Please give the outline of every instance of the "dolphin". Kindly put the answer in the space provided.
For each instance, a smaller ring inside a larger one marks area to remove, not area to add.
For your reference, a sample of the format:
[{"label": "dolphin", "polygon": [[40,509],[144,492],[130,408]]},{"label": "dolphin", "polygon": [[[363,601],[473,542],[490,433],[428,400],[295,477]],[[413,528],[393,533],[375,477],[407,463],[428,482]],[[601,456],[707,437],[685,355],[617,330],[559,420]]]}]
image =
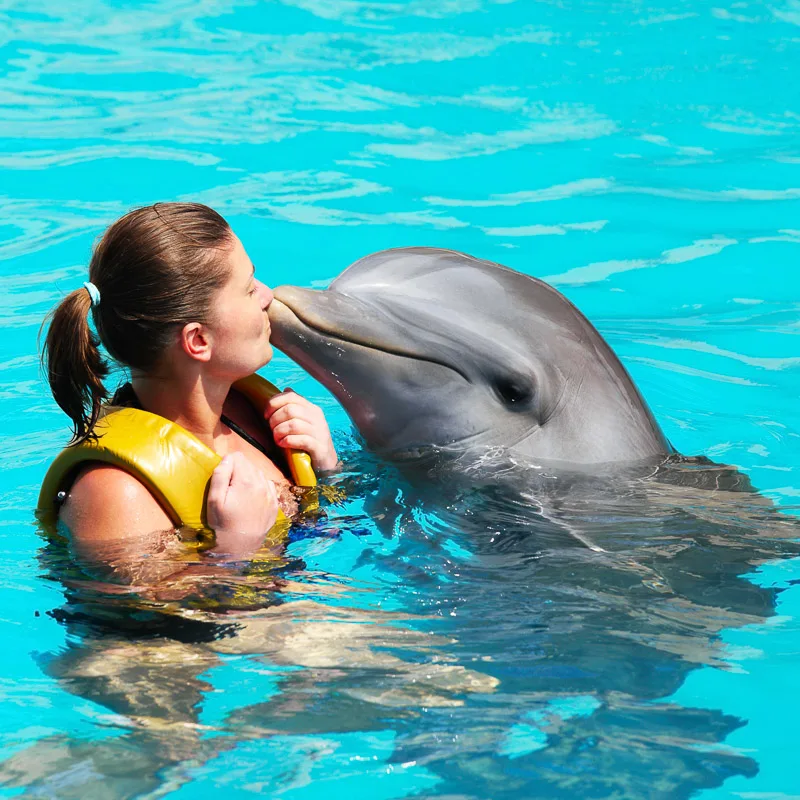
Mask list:
[{"label": "dolphin", "polygon": [[595,328],[569,300],[547,283],[499,264],[451,250],[423,247],[382,250],[356,261],[322,291],[286,285],[277,288],[268,310],[274,344],[326,386],[340,401],[369,448],[388,458],[432,447],[455,453],[488,448],[545,461],[578,465],[643,461],[657,463],[674,452],[623,364]]}]

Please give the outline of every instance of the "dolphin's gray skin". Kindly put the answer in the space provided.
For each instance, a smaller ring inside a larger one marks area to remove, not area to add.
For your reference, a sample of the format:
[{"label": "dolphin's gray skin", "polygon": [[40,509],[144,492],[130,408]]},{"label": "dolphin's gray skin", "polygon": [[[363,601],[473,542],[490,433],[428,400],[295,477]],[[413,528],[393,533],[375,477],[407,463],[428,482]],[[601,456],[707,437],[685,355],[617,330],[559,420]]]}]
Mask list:
[{"label": "dolphin's gray skin", "polygon": [[269,311],[274,344],[333,391],[370,447],[388,456],[427,446],[441,446],[459,453],[472,448],[498,447],[537,459],[575,464],[659,460],[673,451],[627,371],[591,323],[558,291],[541,281],[502,266],[458,252],[433,248],[402,248],[378,252],[356,261],[323,292],[289,286],[279,287]]}]

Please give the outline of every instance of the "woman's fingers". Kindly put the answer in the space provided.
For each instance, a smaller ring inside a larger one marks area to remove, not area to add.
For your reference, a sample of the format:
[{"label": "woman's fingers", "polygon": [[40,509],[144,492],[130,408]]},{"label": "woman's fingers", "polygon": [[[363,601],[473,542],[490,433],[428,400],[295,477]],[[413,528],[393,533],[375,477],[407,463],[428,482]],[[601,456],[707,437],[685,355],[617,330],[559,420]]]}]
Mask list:
[{"label": "woman's fingers", "polygon": [[265,418],[270,419],[277,413],[280,419],[292,416],[313,416],[322,415],[322,410],[317,406],[301,396],[292,391],[286,391],[272,397],[268,402],[265,409]]},{"label": "woman's fingers", "polygon": [[265,534],[275,523],[278,511],[277,491],[274,483],[270,480],[239,451],[227,455],[212,474],[207,505],[209,526],[215,531],[216,541],[214,549],[217,554],[234,557],[249,557],[263,542]]},{"label": "woman's fingers", "polygon": [[327,436],[321,437],[320,432],[314,425],[304,420],[292,419],[277,426],[273,431],[274,441],[280,448],[299,449],[309,453],[313,459],[322,454],[329,444]]},{"label": "woman's fingers", "polygon": [[318,440],[310,435],[296,434],[285,436],[280,442],[276,441],[279,447],[295,450],[300,450],[306,452],[312,457],[312,461],[316,460],[318,454],[322,449]]},{"label": "woman's fingers", "polygon": [[307,410],[298,404],[294,403],[290,403],[281,407],[269,416],[268,422],[273,431],[276,426],[291,419],[299,418],[304,419],[309,416]]},{"label": "woman's fingers", "polygon": [[331,437],[329,428],[322,409],[289,389],[270,399],[265,410],[265,416],[273,433],[276,444],[284,448],[303,450],[311,456],[313,466],[317,469],[327,470],[335,468],[338,458]]},{"label": "woman's fingers", "polygon": [[233,464],[233,469],[231,477],[231,489],[234,490],[253,488],[264,480],[263,474],[258,470],[254,466],[242,453],[236,451],[229,455]]},{"label": "woman's fingers", "polygon": [[290,434],[306,434],[313,435],[314,430],[314,426],[311,422],[297,418],[293,418],[277,424],[272,430],[275,440],[278,441],[278,439]]},{"label": "woman's fingers", "polygon": [[212,473],[207,501],[207,507],[210,527],[215,527],[215,523],[218,522],[223,511],[233,472],[234,466],[233,459],[226,455]]}]

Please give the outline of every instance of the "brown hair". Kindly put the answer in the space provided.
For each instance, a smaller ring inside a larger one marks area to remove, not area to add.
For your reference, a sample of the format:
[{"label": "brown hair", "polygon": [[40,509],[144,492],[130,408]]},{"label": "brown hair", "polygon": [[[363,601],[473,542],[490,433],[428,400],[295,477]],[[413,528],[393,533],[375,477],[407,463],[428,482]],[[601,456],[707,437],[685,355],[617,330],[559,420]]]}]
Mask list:
[{"label": "brown hair", "polygon": [[[118,364],[146,373],[154,369],[179,328],[192,321],[208,322],[214,292],[224,285],[230,273],[221,254],[230,250],[234,238],[227,221],[206,205],[190,203],[161,203],[133,210],[112,224],[97,242],[89,264],[89,279],[100,291],[101,301],[93,309],[87,288],[80,288],[69,293],[49,315],[50,323],[41,357],[55,401],[73,422],[73,444],[93,435],[92,431],[108,393],[102,381],[110,370],[99,349],[100,342]],[[90,331],[88,316],[91,310],[97,333]]]}]

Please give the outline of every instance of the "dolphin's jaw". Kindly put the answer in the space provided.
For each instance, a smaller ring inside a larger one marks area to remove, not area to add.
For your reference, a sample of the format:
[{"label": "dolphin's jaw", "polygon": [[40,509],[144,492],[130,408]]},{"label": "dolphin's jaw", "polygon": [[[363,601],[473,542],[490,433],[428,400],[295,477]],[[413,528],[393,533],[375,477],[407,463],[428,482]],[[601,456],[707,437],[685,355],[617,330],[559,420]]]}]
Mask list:
[{"label": "dolphin's jaw", "polygon": [[[339,326],[323,324],[318,314],[312,316],[298,311],[299,302],[285,295],[285,287],[278,287],[275,298],[269,308],[273,344],[312,375],[338,399],[371,450],[394,460],[414,460],[434,449],[444,457],[457,458],[472,448],[480,452],[497,450],[511,454],[515,452],[526,458],[533,455],[525,445],[541,433],[541,425],[505,442],[486,441],[498,432],[489,426],[460,435],[443,435],[441,430],[427,430],[425,434],[409,435],[410,422],[393,426],[389,432],[380,427],[376,404],[370,404],[361,392],[357,393],[350,388],[356,381],[345,377],[345,361],[352,366],[352,356],[359,351],[371,353],[390,360],[413,360],[444,368],[470,385],[474,383],[462,370],[455,369],[441,359],[419,358],[401,348],[386,348],[355,340],[344,335]],[[373,394],[380,383],[377,379],[372,383]],[[385,399],[391,392],[387,389],[382,395]]]},{"label": "dolphin's jaw", "polygon": [[[338,399],[370,448],[393,458],[409,452],[456,445],[462,437],[465,441],[490,433],[490,428],[472,432],[464,437],[441,435],[441,430],[415,435],[409,433],[428,414],[414,413],[414,404],[398,402],[398,390],[390,386],[391,380],[380,381],[381,376],[402,373],[402,362],[415,362],[415,369],[426,368],[443,371],[437,383],[456,382],[462,386],[471,383],[464,373],[439,360],[427,358],[419,359],[400,350],[385,349],[339,336],[337,331],[330,332],[321,326],[309,325],[291,306],[276,297],[269,308],[273,344],[313,376]],[[376,410],[390,405],[397,411],[391,427],[379,425],[382,416]],[[351,387],[358,383],[370,386],[369,396],[364,392],[356,392]],[[375,370],[367,379],[370,370],[358,368],[368,359]],[[436,417],[432,409],[430,417]]]},{"label": "dolphin's jaw", "polygon": [[[295,287],[281,287],[275,289],[275,296],[270,307],[270,323],[274,315],[283,314],[285,310],[291,313],[296,327],[302,326],[318,335],[321,339],[352,346],[361,346],[373,351],[439,365],[458,374],[467,382],[471,382],[469,376],[465,370],[454,364],[439,358],[434,358],[418,349],[389,343],[376,337],[358,336],[355,331],[338,324],[339,320],[326,319],[319,313],[308,313],[308,303],[304,305],[300,297],[295,303],[288,291]],[[353,313],[357,314],[360,309],[353,298],[340,295],[346,301],[354,304]],[[348,320],[342,320],[346,326]],[[271,311],[274,304],[276,311]]]}]

